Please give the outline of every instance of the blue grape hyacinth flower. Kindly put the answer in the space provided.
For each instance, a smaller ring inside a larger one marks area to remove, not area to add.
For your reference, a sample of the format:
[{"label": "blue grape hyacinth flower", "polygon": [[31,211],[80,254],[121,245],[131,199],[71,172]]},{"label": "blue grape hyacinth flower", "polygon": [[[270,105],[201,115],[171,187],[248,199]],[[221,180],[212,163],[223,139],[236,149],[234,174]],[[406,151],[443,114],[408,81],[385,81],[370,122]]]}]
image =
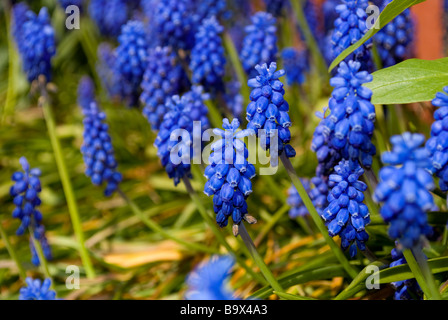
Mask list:
[{"label": "blue grape hyacinth flower", "polygon": [[126,0],[91,0],[89,5],[88,10],[90,16],[97,26],[101,34],[105,36],[112,37],[116,37],[120,34],[121,28],[128,20],[130,15],[130,11]]},{"label": "blue grape hyacinth flower", "polygon": [[243,219],[252,224],[257,221],[248,214],[246,199],[252,192],[252,185],[251,180],[255,175],[255,167],[247,161],[248,151],[244,142],[240,139],[248,136],[254,134],[253,130],[249,129],[238,131],[240,123],[237,119],[233,119],[231,124],[228,119],[223,119],[223,129],[215,128],[213,133],[222,137],[211,145],[212,153],[209,158],[210,164],[205,170],[204,174],[207,179],[204,189],[204,193],[209,196],[213,196],[214,210],[216,217],[216,221],[220,227],[225,227],[228,223],[229,216],[233,219],[233,232],[236,237],[238,234],[238,226]]},{"label": "blue grape hyacinth flower", "polygon": [[205,19],[208,19],[214,16],[219,20],[224,19],[228,19],[231,14],[229,10],[227,10],[227,0],[194,0],[194,19],[198,27]]},{"label": "blue grape hyacinth flower", "polygon": [[98,59],[96,66],[96,70],[101,81],[101,85],[106,92],[109,98],[114,99],[120,97],[121,93],[126,90],[120,88],[122,84],[119,78],[114,69],[116,58],[114,50],[109,43],[103,42],[98,47],[97,53]]},{"label": "blue grape hyacinth flower", "polygon": [[[27,76],[28,81],[31,82],[38,79],[39,76],[43,75],[47,81],[51,80],[51,61],[56,52],[55,37],[55,33],[50,21],[49,14],[47,8],[43,7],[37,15],[29,9],[25,14],[25,5],[20,4],[13,7],[13,33],[22,62],[22,67]],[[25,17],[21,16],[23,13]],[[21,25],[17,24],[24,23]]]},{"label": "blue grape hyacinth flower", "polygon": [[[35,168],[31,168],[26,158],[22,156],[19,161],[24,171],[17,171],[12,176],[12,181],[14,181],[14,185],[10,188],[10,194],[13,198],[13,202],[15,206],[12,216],[21,220],[21,223],[16,232],[17,235],[23,235],[28,228],[33,233],[32,236],[41,244],[44,255],[47,260],[52,260],[52,253],[45,234],[45,229],[42,223],[42,214],[37,207],[41,204],[41,200],[39,196],[41,189],[40,177],[41,173],[40,169]],[[35,250],[33,242],[30,237],[30,245],[32,256],[32,263],[38,266],[40,262]]]},{"label": "blue grape hyacinth flower", "polygon": [[[403,61],[408,58],[412,57],[413,51],[413,44],[415,28],[410,9],[408,8],[400,13],[400,14],[375,34],[374,41],[384,68],[389,67]],[[384,0],[380,10],[382,10],[394,0]]]},{"label": "blue grape hyacinth flower", "polygon": [[283,61],[284,68],[286,73],[287,83],[289,85],[298,84],[300,85],[304,83],[306,79],[306,75],[305,75],[309,68],[308,58],[306,50],[303,49],[299,50],[292,47],[288,47],[283,49],[281,54]]},{"label": "blue grape hyacinth flower", "polygon": [[90,107],[90,103],[95,101],[95,89],[94,84],[91,78],[87,76],[83,76],[80,81],[78,87],[78,91],[77,93],[78,99],[77,101],[79,106],[83,109],[89,109]]},{"label": "blue grape hyacinth flower", "polygon": [[251,17],[252,25],[247,26],[245,29],[246,35],[243,41],[243,47],[241,51],[240,56],[244,69],[250,77],[256,76],[256,73],[254,69],[256,65],[261,65],[265,63],[269,63],[276,60],[277,49],[276,25],[275,27],[276,19],[271,14],[264,12],[258,12]]},{"label": "blue grape hyacinth flower", "polygon": [[107,197],[117,190],[122,178],[121,173],[117,171],[118,164],[114,155],[114,151],[108,131],[109,127],[105,121],[106,117],[105,113],[101,111],[96,100],[92,100],[86,107],[82,106],[82,112],[84,116],[83,122],[84,126],[83,143],[81,147],[81,151],[86,167],[85,173],[91,180],[93,184],[99,186],[105,183],[107,184],[104,193]]},{"label": "blue grape hyacinth flower", "polygon": [[186,76],[181,66],[178,62],[176,55],[169,47],[157,47],[149,51],[148,64],[141,83],[142,91],[140,100],[144,106],[143,110],[143,114],[151,125],[152,131],[157,131],[167,111],[165,104],[172,96],[180,93],[181,86]]},{"label": "blue grape hyacinth flower", "polygon": [[[406,280],[398,281],[390,283],[395,289],[394,300],[423,300],[423,292],[420,287],[418,283],[415,279],[408,279]],[[391,252],[392,257],[393,261],[390,265],[390,267],[394,267],[408,263],[404,257],[402,252],[395,248]]]},{"label": "blue grape hyacinth flower", "polygon": [[[354,162],[360,162],[364,166],[368,168],[372,165],[372,156],[376,154],[376,149],[371,140],[374,129],[374,122],[376,117],[374,105],[371,102],[372,91],[362,84],[372,81],[372,76],[366,71],[360,71],[361,63],[354,61],[350,61],[346,64],[343,60],[339,66],[337,75],[330,79],[330,83],[334,88],[329,103],[330,115],[322,120],[323,127],[323,134],[328,137],[331,143],[330,148],[340,150],[343,158]],[[315,150],[319,149],[321,144],[314,140]]]},{"label": "blue grape hyacinth flower", "polygon": [[206,90],[210,92],[216,92],[223,91],[224,87],[222,79],[225,73],[225,66],[226,62],[223,45],[220,36],[224,29],[218,22],[215,16],[212,16],[211,18],[204,20],[195,36],[195,44],[191,52],[191,59],[189,67],[192,72],[192,82],[195,84],[202,84]]},{"label": "blue grape hyacinth flower", "polygon": [[[288,193],[287,204],[291,206],[290,210],[289,211],[289,217],[292,219],[309,215],[308,209],[306,207],[303,202],[303,201],[294,185],[290,185],[292,186],[288,189]],[[308,179],[301,179],[301,181],[307,193],[309,194],[311,189],[310,180]]]},{"label": "blue grape hyacinth flower", "polygon": [[82,12],[83,8],[83,0],[58,0],[59,5],[65,10],[68,6],[74,5],[78,7],[81,12]]},{"label": "blue grape hyacinth flower", "polygon": [[266,11],[276,17],[280,16],[283,8],[285,4],[288,1],[282,0],[264,0],[264,2],[266,6]]},{"label": "blue grape hyacinth flower", "polygon": [[448,191],[448,86],[443,88],[443,92],[438,92],[432,102],[433,106],[438,108],[434,113],[434,122],[431,126],[431,136],[426,143],[426,148],[430,155],[431,166],[430,167],[431,172],[439,178],[439,186],[442,191]]},{"label": "blue grape hyacinth flower", "polygon": [[[261,138],[261,144],[264,150],[271,150],[271,164],[275,166],[278,160],[276,151],[280,154],[285,153],[287,157],[294,157],[296,153],[294,149],[289,143],[291,139],[291,134],[289,128],[292,124],[289,115],[289,105],[283,96],[285,92],[283,85],[279,78],[285,74],[284,70],[277,70],[276,62],[272,62],[268,69],[267,64],[257,65],[255,68],[260,74],[248,81],[248,86],[252,88],[250,96],[251,101],[246,108],[246,114],[248,122],[247,128],[254,130],[258,137],[260,134],[259,129],[265,129],[266,139]],[[271,139],[277,137],[278,142],[277,151],[271,148],[272,143]]]},{"label": "blue grape hyacinth flower", "polygon": [[229,278],[231,270],[235,262],[231,256],[212,256],[209,260],[205,261],[196,267],[188,276],[186,281],[187,287],[187,291],[184,297],[188,300],[237,300],[237,299],[232,291],[229,287]]},{"label": "blue grape hyacinth flower", "polygon": [[42,282],[38,279],[33,279],[30,277],[25,278],[26,286],[21,288],[20,291],[19,300],[56,300],[56,292],[50,289],[51,285],[51,280],[48,278]]},{"label": "blue grape hyacinth flower", "polygon": [[434,202],[433,197],[430,192],[435,186],[432,176],[427,170],[430,164],[429,153],[422,145],[425,139],[422,134],[414,134],[407,132],[402,135],[393,136],[390,141],[393,147],[392,151],[382,153],[382,162],[389,165],[382,168],[379,173],[380,181],[374,193],[374,201],[383,203],[380,212],[385,222],[390,222],[389,233],[390,238],[397,240],[400,246],[406,248],[412,248],[420,243],[421,237],[431,235],[432,229],[428,224],[426,212],[430,210],[434,207]]},{"label": "blue grape hyacinth flower", "polygon": [[328,201],[327,199],[330,187],[334,184],[328,180],[328,176],[316,176],[311,179],[311,183],[315,186],[309,192],[310,199],[311,199],[314,206],[319,214],[322,214],[323,210],[328,206]]},{"label": "blue grape hyacinth flower", "polygon": [[116,57],[114,69],[117,75],[119,75],[119,81],[125,82],[121,86],[123,91],[121,95],[126,101],[128,106],[135,106],[138,104],[138,100],[140,93],[140,87],[148,62],[148,47],[144,24],[140,21],[132,20],[123,25],[120,36],[118,37],[119,45],[116,51]]},{"label": "blue grape hyacinth flower", "polygon": [[370,223],[370,214],[367,206],[363,203],[364,199],[364,193],[367,189],[367,185],[359,179],[365,171],[360,166],[354,167],[347,161],[341,161],[335,168],[335,173],[329,176],[329,181],[332,182],[332,187],[327,199],[329,203],[328,207],[321,212],[321,217],[325,222],[330,236],[333,237],[339,235],[341,239],[341,246],[343,250],[349,249],[351,258],[355,256],[357,252],[357,247],[363,252],[366,248],[365,243],[369,237],[364,228]]}]

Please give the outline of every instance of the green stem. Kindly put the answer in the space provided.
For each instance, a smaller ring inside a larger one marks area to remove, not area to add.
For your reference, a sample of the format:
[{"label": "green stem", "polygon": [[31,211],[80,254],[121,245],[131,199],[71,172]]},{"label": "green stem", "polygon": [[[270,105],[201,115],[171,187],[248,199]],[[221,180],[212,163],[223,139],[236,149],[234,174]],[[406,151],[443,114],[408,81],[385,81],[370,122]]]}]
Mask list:
[{"label": "green stem", "polygon": [[290,161],[283,152],[280,157],[284,165],[286,170],[298,192],[313,220],[316,225],[323,236],[325,240],[330,247],[336,257],[347,272],[354,279],[358,274],[357,270],[351,266],[341,249],[328,234],[328,231],[317,211],[314,206],[300,179],[297,175]]},{"label": "green stem", "polygon": [[83,233],[81,221],[74,193],[61,145],[56,133],[56,126],[52,110],[46,90],[43,87],[41,96],[39,102],[43,110],[45,119],[57,166],[67,203],[70,216],[76,237],[79,244],[79,252],[88,278],[95,278],[95,273],[91,259],[85,245],[84,233]]},{"label": "green stem", "polygon": [[3,240],[6,248],[9,254],[14,261],[18,269],[19,274],[22,281],[25,281],[26,277],[26,272],[17,256],[13,247],[10,242],[7,234],[3,227],[2,223],[0,221],[0,233]]},{"label": "green stem", "polygon": [[49,278],[51,281],[51,286],[54,291],[54,289],[55,285],[52,277],[49,271],[48,264],[42,249],[40,242],[34,237],[34,233],[33,229],[29,226],[29,231],[32,242],[37,254],[41,268],[46,278]]},{"label": "green stem", "polygon": [[194,243],[190,243],[174,236],[169,233],[162,228],[155,222],[144,214],[136,204],[128,197],[126,195],[120,188],[118,191],[119,195],[124,199],[131,209],[134,214],[147,226],[154,232],[159,234],[166,238],[174,241],[189,249],[208,253],[213,254],[217,254],[216,250],[209,247]]},{"label": "green stem", "polygon": [[252,269],[248,267],[244,260],[238,256],[236,252],[227,242],[225,238],[221,232],[218,228],[215,222],[210,216],[196,193],[192,187],[190,182],[188,178],[183,177],[183,181],[188,192],[191,198],[196,205],[200,214],[209,226],[217,239],[226,249],[230,254],[234,256],[239,265],[247,271],[252,277],[254,279],[260,283],[266,284],[266,281],[252,270]]},{"label": "green stem", "polygon": [[248,249],[254,260],[254,261],[259,268],[261,272],[270,285],[274,291],[280,292],[284,292],[284,290],[275,278],[270,270],[265,263],[263,259],[258,252],[251,238],[246,229],[243,221],[239,225],[239,231],[242,239],[244,243]]}]

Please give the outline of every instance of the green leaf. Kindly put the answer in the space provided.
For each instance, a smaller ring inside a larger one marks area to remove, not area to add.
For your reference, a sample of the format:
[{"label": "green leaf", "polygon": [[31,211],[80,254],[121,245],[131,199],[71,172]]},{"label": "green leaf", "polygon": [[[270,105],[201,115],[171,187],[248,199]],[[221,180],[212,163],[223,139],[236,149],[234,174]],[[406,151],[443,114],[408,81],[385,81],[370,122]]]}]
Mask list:
[{"label": "green leaf", "polygon": [[278,295],[279,297],[284,299],[287,300],[317,300],[317,299],[309,297],[300,296],[286,293],[274,291],[274,293]]},{"label": "green leaf", "polygon": [[377,71],[373,73],[373,81],[364,85],[373,91],[372,104],[401,104],[432,100],[437,92],[442,90],[444,86],[448,85],[448,57],[436,60],[428,60],[412,59],[406,60],[394,66]]},{"label": "green leaf", "polygon": [[381,13],[379,17],[372,28],[368,30],[364,36],[358,41],[342,52],[330,65],[329,70],[330,71],[334,68],[349,55],[377,33],[381,29],[388,23],[406,9],[414,5],[415,5],[423,2],[427,0],[396,0],[387,5]]}]

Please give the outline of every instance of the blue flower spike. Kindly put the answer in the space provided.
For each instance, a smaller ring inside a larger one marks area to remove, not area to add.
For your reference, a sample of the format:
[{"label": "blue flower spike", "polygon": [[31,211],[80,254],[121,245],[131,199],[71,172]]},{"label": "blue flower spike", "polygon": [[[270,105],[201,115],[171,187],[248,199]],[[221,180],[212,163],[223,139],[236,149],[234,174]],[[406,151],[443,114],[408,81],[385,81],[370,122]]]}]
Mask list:
[{"label": "blue flower spike", "polygon": [[88,10],[90,16],[97,26],[101,34],[105,36],[115,38],[120,34],[121,28],[128,20],[130,13],[130,9],[126,3],[131,1],[121,0],[90,0]]},{"label": "blue flower spike", "polygon": [[236,118],[230,123],[228,119],[223,119],[223,129],[216,128],[213,130],[214,134],[223,137],[211,145],[212,152],[209,158],[210,164],[205,170],[205,176],[208,180],[205,185],[204,189],[204,193],[209,196],[213,196],[214,210],[216,217],[216,221],[221,228],[227,226],[229,217],[232,217],[233,223],[233,233],[236,237],[239,233],[238,226],[243,219],[250,224],[256,223],[256,219],[248,214],[246,199],[252,192],[252,184],[250,180],[255,176],[255,167],[247,161],[248,151],[244,142],[240,139],[254,134],[253,129],[238,130],[240,123]]},{"label": "blue flower spike", "polygon": [[26,286],[21,288],[20,291],[19,300],[56,300],[56,292],[50,289],[51,285],[51,280],[48,278],[43,281],[37,279],[33,279],[30,277],[25,278]]},{"label": "blue flower spike", "polygon": [[389,236],[398,241],[399,248],[411,249],[420,244],[424,236],[428,236],[432,233],[432,229],[428,224],[426,212],[432,210],[434,203],[433,197],[430,192],[436,187],[431,174],[426,170],[430,165],[429,152],[422,145],[425,139],[423,135],[406,132],[402,135],[393,136],[390,141],[393,147],[391,151],[382,153],[382,162],[389,165],[382,168],[379,173],[380,181],[374,193],[373,200],[383,203],[380,212],[385,222],[390,222],[389,231]]},{"label": "blue flower spike", "polygon": [[[289,216],[291,219],[295,219],[299,217],[303,217],[309,215],[308,209],[306,207],[296,188],[295,188],[293,184],[288,190],[288,193],[287,204],[291,206],[290,210],[289,211]],[[309,194],[311,189],[310,180],[308,179],[301,179],[301,181],[307,193]]]}]

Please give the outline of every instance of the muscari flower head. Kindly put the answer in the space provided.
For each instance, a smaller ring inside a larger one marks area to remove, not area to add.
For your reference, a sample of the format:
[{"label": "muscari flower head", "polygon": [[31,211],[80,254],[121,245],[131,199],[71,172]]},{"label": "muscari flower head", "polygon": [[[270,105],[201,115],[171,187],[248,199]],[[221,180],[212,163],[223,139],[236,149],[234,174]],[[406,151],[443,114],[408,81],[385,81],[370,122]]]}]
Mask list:
[{"label": "muscari flower head", "polygon": [[91,0],[89,6],[88,10],[90,16],[97,26],[103,36],[116,37],[120,34],[121,28],[128,20],[130,13],[130,11],[126,0]]},{"label": "muscari flower head", "polygon": [[234,259],[230,256],[213,256],[213,257],[197,266],[188,276],[186,282],[188,288],[185,296],[187,300],[235,300],[237,299],[229,287],[229,278],[231,270],[234,264]]},{"label": "muscari flower head", "polygon": [[397,240],[400,245],[405,248],[411,248],[419,244],[421,237],[430,235],[432,231],[427,221],[426,212],[432,209],[434,205],[433,197],[430,192],[435,186],[432,176],[427,170],[430,164],[429,153],[422,145],[425,139],[422,134],[412,134],[407,132],[402,135],[392,136],[391,141],[393,147],[392,151],[382,153],[382,162],[389,165],[382,168],[379,173],[380,182],[377,187],[374,194],[374,200],[383,203],[380,213],[385,221],[390,223],[389,232],[389,236],[393,239]]},{"label": "muscari flower head", "polygon": [[[259,129],[266,129],[266,138],[261,140],[262,148],[271,150],[271,162],[275,167],[277,158],[276,151],[280,154],[284,151],[287,157],[294,157],[296,153],[292,146],[289,144],[291,137],[289,128],[292,124],[288,113],[289,109],[289,105],[283,97],[284,93],[283,84],[278,79],[285,74],[285,70],[280,70],[276,71],[277,65],[273,61],[268,68],[266,64],[256,66],[255,69],[258,71],[259,75],[253,78],[248,81],[248,86],[252,88],[250,96],[251,101],[247,107],[246,112],[248,123],[247,128],[254,130],[257,135],[260,135]],[[271,148],[272,138],[276,139],[276,135],[278,140],[278,150]]]},{"label": "muscari flower head", "polygon": [[223,119],[223,126],[224,130],[217,128],[213,130],[214,134],[221,136],[222,138],[212,144],[211,149],[213,151],[209,158],[210,165],[205,170],[204,174],[208,180],[205,185],[204,189],[204,193],[209,196],[213,196],[214,210],[216,217],[216,221],[220,227],[225,227],[228,223],[228,218],[232,216],[233,224],[233,232],[235,236],[238,235],[238,226],[244,218],[248,223],[256,223],[256,220],[248,214],[246,199],[252,192],[252,184],[250,180],[255,176],[255,167],[247,161],[248,151],[244,142],[240,139],[248,136],[254,134],[253,130],[249,129],[238,131],[239,125],[239,121],[234,118],[230,124],[229,119]]},{"label": "muscari flower head", "polygon": [[[192,150],[192,138],[194,121],[201,121],[201,135],[203,129],[208,128],[208,121],[206,117],[207,110],[203,103],[203,98],[208,98],[207,95],[203,95],[201,87],[195,87],[190,92],[185,94],[180,98],[177,94],[166,102],[166,113],[160,126],[160,129],[154,144],[157,149],[157,153],[169,177],[173,179],[176,186],[183,177],[191,178],[190,167],[190,161],[192,153],[198,150]],[[179,138],[176,140],[172,139],[171,135],[175,135]],[[173,160],[173,155],[177,155],[177,159]]]},{"label": "muscari flower head", "polygon": [[360,166],[354,167],[347,161],[341,161],[335,168],[335,173],[329,176],[329,180],[333,186],[327,198],[329,205],[321,214],[322,219],[325,221],[329,232],[329,235],[333,237],[337,235],[341,236],[341,247],[345,250],[350,247],[350,253],[351,257],[355,256],[357,252],[356,246],[362,251],[366,250],[365,243],[368,239],[368,235],[364,229],[370,222],[370,215],[367,206],[363,203],[364,197],[363,192],[367,189],[367,185],[358,179],[365,172]]},{"label": "muscari flower head", "polygon": [[311,183],[315,186],[309,192],[310,199],[311,199],[314,206],[319,214],[322,214],[322,212],[328,205],[328,201],[327,199],[329,191],[330,186],[333,186],[333,182],[329,181],[328,176],[316,176],[311,179]]},{"label": "muscari flower head", "polygon": [[[10,188],[10,194],[13,198],[13,202],[15,206],[12,216],[21,220],[21,224],[15,233],[18,235],[23,235],[28,228],[30,228],[34,238],[40,242],[46,259],[51,261],[52,257],[51,249],[45,235],[45,229],[42,224],[42,214],[37,208],[41,203],[39,196],[41,189],[40,177],[41,173],[40,169],[35,168],[31,168],[26,158],[22,157],[19,161],[23,169],[23,172],[19,171],[15,172],[12,176],[12,181],[14,181],[14,185]],[[33,264],[38,265],[40,264],[39,259],[36,254],[34,246],[32,242],[30,242],[30,246],[32,254],[32,260]]]},{"label": "muscari flower head", "polygon": [[120,36],[118,37],[119,45],[116,51],[116,58],[114,68],[115,73],[118,75],[118,79],[124,83],[121,86],[123,91],[121,95],[127,102],[128,106],[135,106],[138,104],[138,100],[140,93],[140,87],[148,62],[148,45],[144,25],[141,21],[131,20],[123,26]]},{"label": "muscari flower head", "polygon": [[297,84],[301,85],[305,82],[306,78],[305,74],[309,69],[307,52],[303,49],[299,50],[292,47],[288,47],[283,49],[281,55],[283,60],[284,68],[286,72],[287,84],[290,85]]},{"label": "muscari flower head", "polygon": [[266,6],[266,11],[276,17],[280,16],[286,1],[284,0],[264,0],[264,2]]},{"label": "muscari flower head", "polygon": [[51,285],[51,280],[48,278],[42,282],[38,279],[33,280],[30,276],[25,279],[27,286],[21,288],[20,291],[19,300],[57,300],[55,291],[50,289]]},{"label": "muscari flower head", "polygon": [[206,19],[208,19],[214,16],[218,19],[227,19],[231,13],[227,9],[227,5],[226,0],[194,0],[194,17],[197,27]]},{"label": "muscari flower head", "polygon": [[196,28],[195,22],[196,23],[193,13],[193,8],[192,3],[188,0],[160,0],[155,7],[154,26],[156,28],[160,43],[163,46],[170,46],[176,49],[190,50],[194,44],[194,32]]},{"label": "muscari flower head", "polygon": [[41,75],[45,76],[47,81],[51,79],[51,60],[56,51],[54,30],[50,23],[50,19],[47,8],[43,7],[37,15],[30,10],[26,11],[26,5],[20,4],[13,7],[13,33],[22,61],[22,67],[27,76],[29,83],[35,80]]},{"label": "muscari flower head", "polygon": [[[418,283],[415,279],[408,279],[406,280],[398,281],[390,283],[395,289],[394,300],[423,300],[423,293]],[[402,252],[394,248],[391,252],[393,261],[389,267],[394,267],[408,263],[404,257]]]},{"label": "muscari flower head", "polygon": [[85,174],[90,177],[93,184],[99,186],[106,182],[104,194],[109,196],[118,189],[119,184],[122,179],[121,173],[117,171],[118,164],[115,158],[114,151],[108,131],[109,127],[105,122],[106,116],[99,107],[97,102],[93,98],[86,107],[82,106],[82,112],[84,116],[83,125],[84,123],[83,143],[81,147],[81,151],[86,167]]},{"label": "muscari flower head", "polygon": [[148,64],[141,83],[142,91],[140,100],[144,106],[143,113],[151,125],[152,130],[157,131],[164,116],[167,111],[165,104],[172,96],[180,93],[181,85],[186,77],[184,72],[181,66],[178,62],[176,55],[169,47],[157,47],[149,52]]},{"label": "muscari flower head", "polygon": [[[333,56],[332,60],[336,58],[340,53],[359,40],[367,31],[366,20],[367,18],[366,9],[368,5],[368,0],[342,0],[342,4],[336,5],[336,10],[339,16],[334,23],[334,28],[331,39]],[[371,45],[371,40],[368,40],[351,54],[345,61],[354,60],[362,62],[362,69],[367,70],[370,68],[371,60],[369,49]]]},{"label": "muscari flower head", "polygon": [[90,107],[90,103],[95,100],[95,89],[94,84],[91,78],[87,76],[83,76],[80,81],[78,87],[78,105],[83,109],[89,109]]},{"label": "muscari flower head", "polygon": [[73,5],[77,6],[80,10],[81,12],[83,8],[83,0],[58,0],[58,2],[60,5],[64,10],[69,6]]},{"label": "muscari flower head", "polygon": [[276,30],[276,25],[275,27],[276,19],[271,14],[264,12],[258,12],[251,17],[252,25],[245,27],[246,35],[243,42],[243,47],[241,51],[240,56],[243,66],[247,74],[251,76],[256,76],[256,72],[254,72],[254,68],[256,65],[260,65],[276,60],[277,48],[277,43],[276,45],[277,38],[275,34]]},{"label": "muscari flower head", "polygon": [[97,55],[98,57],[98,61],[96,67],[97,72],[100,78],[102,83],[101,83],[109,98],[114,99],[119,99],[122,93],[127,91],[121,87],[127,85],[121,81],[118,73],[116,73],[114,69],[116,61],[116,55],[113,48],[109,43],[103,42],[98,47]]},{"label": "muscari flower head", "polygon": [[[411,57],[413,52],[414,25],[410,9],[408,8],[402,12],[384,27],[375,34],[374,39],[375,44],[382,62],[382,67],[389,67],[403,61],[407,58]],[[393,0],[384,0],[381,10],[383,10]]]},{"label": "muscari flower head", "polygon": [[[334,88],[329,103],[330,115],[323,120],[324,129],[323,133],[331,142],[331,147],[342,151],[342,158],[355,162],[360,161],[365,167],[370,167],[372,163],[372,156],[376,154],[376,149],[370,140],[373,134],[375,117],[376,117],[374,106],[371,102],[372,91],[362,85],[372,80],[372,76],[366,71],[359,71],[362,63],[353,61],[347,63],[341,62],[338,69],[338,74],[334,77],[330,79],[330,83]],[[319,148],[315,147],[316,153]]]},{"label": "muscari flower head", "polygon": [[430,168],[432,173],[436,175],[439,179],[439,185],[442,191],[448,191],[448,94],[448,86],[443,88],[443,92],[438,92],[432,102],[433,105],[438,108],[434,113],[434,118],[435,120],[431,127],[431,136],[426,143],[426,148],[430,154],[430,158],[431,164]]},{"label": "muscari flower head", "polygon": [[[287,204],[291,206],[290,210],[289,211],[289,216],[292,220],[298,217],[309,215],[308,209],[304,205],[303,201],[294,185],[293,185],[288,189],[288,193]],[[310,192],[311,187],[309,179],[301,179],[301,181],[307,193],[311,193]]]},{"label": "muscari flower head", "polygon": [[204,20],[196,34],[194,46],[191,53],[191,59],[189,67],[192,72],[192,82],[195,84],[202,84],[207,91],[223,91],[223,77],[225,73],[225,66],[226,62],[223,45],[220,36],[224,28],[217,21],[215,16],[212,16],[211,18]]}]

